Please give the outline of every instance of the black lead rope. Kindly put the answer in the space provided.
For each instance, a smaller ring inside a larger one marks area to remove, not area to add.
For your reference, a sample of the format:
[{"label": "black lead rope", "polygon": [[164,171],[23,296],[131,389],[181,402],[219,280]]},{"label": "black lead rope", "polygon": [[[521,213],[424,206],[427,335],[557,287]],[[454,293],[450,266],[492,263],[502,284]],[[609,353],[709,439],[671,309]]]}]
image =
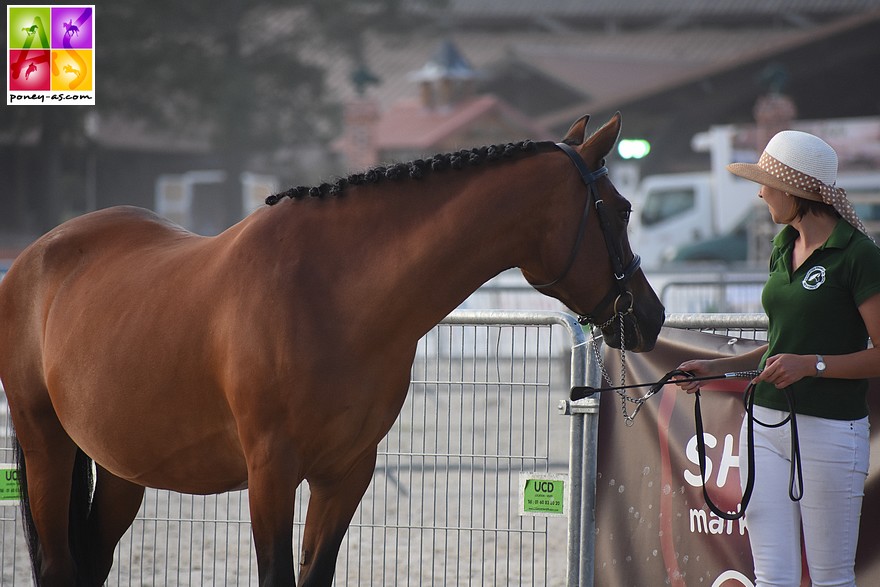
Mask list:
[{"label": "black lead rope", "polygon": [[[782,389],[789,407],[789,415],[777,424],[767,424],[757,419],[754,414],[754,383],[750,383],[745,392],[743,400],[746,413],[748,462],[746,483],[738,512],[724,512],[713,502],[708,492],[706,478],[706,453],[703,422],[699,390],[695,393],[694,414],[698,455],[703,494],[707,505],[714,514],[725,520],[736,520],[742,518],[752,495],[755,479],[755,461],[754,424],[757,423],[768,428],[777,428],[790,421],[791,433],[791,456],[789,496],[792,501],[799,501],[803,496],[803,478],[794,397],[789,388]],[[573,387],[571,391],[571,400],[577,400],[592,396],[596,393],[642,387],[650,387],[649,391],[642,397],[642,401],[655,394],[674,377],[680,376],[692,381],[714,380],[732,378],[753,378],[758,375],[758,371],[733,372],[715,376],[694,377],[690,372],[679,370],[672,370],[660,380],[653,383],[616,386],[601,388],[582,386]]]},{"label": "black lead rope", "polygon": [[739,511],[731,513],[722,511],[713,501],[708,493],[706,475],[706,453],[703,421],[700,402],[700,391],[697,389],[694,406],[694,414],[699,464],[702,484],[702,490],[706,504],[714,514],[726,520],[736,520],[743,517],[754,488],[755,471],[754,422],[754,384],[750,383],[744,395],[747,423],[747,447],[748,459],[746,484],[740,503]]},{"label": "black lead rope", "polygon": [[767,428],[778,428],[790,421],[791,439],[789,498],[793,501],[799,501],[803,496],[803,479],[794,396],[788,387],[783,389],[789,408],[789,415],[776,424],[768,424],[760,421],[754,415],[754,383],[750,383],[744,395],[747,429],[747,448],[748,460],[746,484],[743,493],[739,510],[735,512],[724,512],[713,502],[708,493],[706,482],[706,455],[699,389],[696,393],[694,408],[698,454],[703,494],[707,505],[714,514],[726,520],[736,520],[743,517],[754,488],[755,476],[755,457],[754,426],[755,422]]}]

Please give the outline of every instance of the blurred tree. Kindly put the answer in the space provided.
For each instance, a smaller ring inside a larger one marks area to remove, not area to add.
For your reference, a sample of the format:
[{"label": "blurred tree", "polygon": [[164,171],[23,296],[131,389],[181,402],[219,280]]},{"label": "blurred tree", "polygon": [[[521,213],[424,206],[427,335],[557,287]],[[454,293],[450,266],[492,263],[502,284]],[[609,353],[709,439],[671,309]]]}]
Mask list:
[{"label": "blurred tree", "polygon": [[363,32],[392,27],[397,29],[416,28],[412,12],[401,5],[415,3],[396,0],[266,0],[256,3],[245,0],[199,1],[154,0],[148,4],[134,0],[118,0],[102,8],[100,15],[100,80],[98,90],[101,103],[132,116],[143,116],[164,127],[207,131],[227,173],[223,196],[227,226],[241,218],[240,173],[258,158],[284,145],[326,140],[334,134],[341,118],[338,104],[326,98],[323,69],[307,58],[327,47],[342,49],[353,62],[360,62]]},{"label": "blurred tree", "polygon": [[223,198],[227,226],[238,220],[242,215],[239,176],[249,165],[282,146],[324,141],[332,137],[340,120],[339,105],[326,95],[323,68],[308,59],[328,47],[345,53],[354,67],[363,63],[361,48],[365,31],[388,29],[416,32],[420,27],[433,24],[419,7],[438,4],[427,0],[236,0],[191,0],[183,3],[176,0],[116,0],[96,7],[96,107],[68,107],[7,108],[0,113],[0,125],[17,141],[37,135],[44,158],[45,178],[37,228],[46,229],[61,220],[62,208],[58,162],[62,145],[85,145],[87,115],[91,111],[146,121],[152,128],[209,137],[227,174]]}]

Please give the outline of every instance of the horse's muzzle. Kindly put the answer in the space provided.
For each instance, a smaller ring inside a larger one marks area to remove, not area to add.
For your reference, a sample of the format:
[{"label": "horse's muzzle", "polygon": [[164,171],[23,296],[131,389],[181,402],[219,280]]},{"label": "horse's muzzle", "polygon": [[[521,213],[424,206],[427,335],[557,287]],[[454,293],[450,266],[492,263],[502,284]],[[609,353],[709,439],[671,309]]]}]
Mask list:
[{"label": "horse's muzzle", "polygon": [[634,308],[629,312],[618,315],[612,320],[601,328],[605,343],[613,348],[629,350],[635,352],[647,352],[653,349],[665,318],[665,312],[661,304],[656,315],[644,315],[638,308]]}]

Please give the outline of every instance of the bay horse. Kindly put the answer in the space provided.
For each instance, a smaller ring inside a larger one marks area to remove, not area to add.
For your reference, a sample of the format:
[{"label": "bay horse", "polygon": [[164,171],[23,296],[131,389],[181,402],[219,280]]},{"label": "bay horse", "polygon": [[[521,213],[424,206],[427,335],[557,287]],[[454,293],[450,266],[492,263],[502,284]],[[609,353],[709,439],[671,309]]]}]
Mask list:
[{"label": "bay horse", "polygon": [[417,341],[489,278],[517,266],[531,284],[601,328],[607,343],[638,352],[652,349],[664,319],[664,310],[627,243],[626,226],[631,208],[609,179],[603,162],[621,132],[619,113],[586,140],[587,116],[574,123],[562,143],[528,141],[481,148],[376,168],[315,187],[294,189],[268,197],[267,204],[216,237],[197,236],[141,208],[115,206],[66,221],[36,241],[19,256],[0,285],[0,370],[15,430],[23,513],[36,583],[43,585],[101,585],[110,571],[115,546],[136,517],[146,486],[202,495],[247,488],[260,585],[295,585],[292,539],[295,489],[306,479],[311,491],[300,556],[299,582],[309,586],[331,584],[341,541],[374,472],[378,444],[397,418],[408,390]]}]

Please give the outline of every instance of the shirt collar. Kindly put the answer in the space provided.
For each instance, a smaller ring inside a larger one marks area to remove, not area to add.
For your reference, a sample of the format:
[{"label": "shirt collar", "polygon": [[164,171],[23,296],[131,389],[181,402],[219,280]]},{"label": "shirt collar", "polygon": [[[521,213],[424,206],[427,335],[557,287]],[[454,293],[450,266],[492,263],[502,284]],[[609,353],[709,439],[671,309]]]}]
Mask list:
[{"label": "shirt collar", "polygon": [[[830,248],[845,248],[857,230],[843,218],[839,218],[831,234],[824,244],[819,249]],[[774,245],[779,248],[790,247],[799,234],[792,226],[787,225],[779,232],[773,240]]]}]

